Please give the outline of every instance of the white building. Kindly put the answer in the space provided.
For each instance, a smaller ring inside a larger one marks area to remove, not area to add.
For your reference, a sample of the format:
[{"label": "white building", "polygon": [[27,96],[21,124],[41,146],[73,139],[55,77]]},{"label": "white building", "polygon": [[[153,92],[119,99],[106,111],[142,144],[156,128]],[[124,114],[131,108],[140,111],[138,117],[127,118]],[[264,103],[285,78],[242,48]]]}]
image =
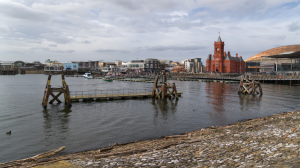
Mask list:
[{"label": "white building", "polygon": [[187,72],[202,72],[203,70],[203,65],[201,61],[201,58],[197,58],[193,59],[186,59],[180,62],[184,65],[184,69],[185,68]]}]

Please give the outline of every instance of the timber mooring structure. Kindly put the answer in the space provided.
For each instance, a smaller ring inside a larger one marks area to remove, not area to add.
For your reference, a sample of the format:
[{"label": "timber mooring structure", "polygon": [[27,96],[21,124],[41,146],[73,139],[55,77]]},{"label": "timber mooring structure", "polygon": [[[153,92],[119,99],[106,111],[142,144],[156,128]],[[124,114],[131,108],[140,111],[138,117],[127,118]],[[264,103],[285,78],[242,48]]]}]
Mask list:
[{"label": "timber mooring structure", "polygon": [[[158,85],[158,81],[159,77],[158,75],[155,77],[154,84],[151,96],[156,98],[160,98],[165,99],[166,97],[170,97],[178,99],[178,95],[175,83],[171,84],[167,82],[167,78],[166,73],[163,73],[162,76],[162,84],[160,85]],[[170,92],[169,88],[173,88],[172,89]]]},{"label": "timber mooring structure", "polygon": [[[64,100],[65,104],[71,107],[71,103],[70,94],[68,86],[65,81],[64,74],[61,74],[62,83],[62,87],[60,88],[52,88],[50,84],[51,80],[51,74],[49,74],[44,93],[43,101],[42,103],[44,108],[46,108],[48,103],[49,96],[51,95],[53,97],[49,104],[51,104],[55,101],[59,102],[57,103],[62,103],[58,98],[63,92],[64,94]],[[59,92],[55,95],[53,93],[55,92]]]},{"label": "timber mooring structure", "polygon": [[[261,85],[259,81],[257,81],[250,79],[248,75],[245,76],[247,77],[242,76],[240,82],[239,88],[238,89],[238,93],[249,94],[261,94],[262,96],[262,89]],[[260,90],[257,90],[258,89]]]}]

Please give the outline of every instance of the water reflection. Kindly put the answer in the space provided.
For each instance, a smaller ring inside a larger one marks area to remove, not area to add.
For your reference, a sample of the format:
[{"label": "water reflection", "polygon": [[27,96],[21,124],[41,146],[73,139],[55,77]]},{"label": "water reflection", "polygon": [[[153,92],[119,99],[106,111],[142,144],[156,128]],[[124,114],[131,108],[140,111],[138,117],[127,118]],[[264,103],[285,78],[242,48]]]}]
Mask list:
[{"label": "water reflection", "polygon": [[255,107],[260,107],[260,105],[262,94],[256,95],[242,94],[238,94],[239,96],[239,102],[241,111],[245,111],[246,110],[250,107],[253,107],[255,102]]},{"label": "water reflection", "polygon": [[73,111],[68,106],[62,105],[56,104],[58,105],[53,105],[43,110],[44,124],[43,128],[45,136],[44,139],[47,146],[52,144],[54,143],[58,143],[62,142],[66,140],[68,136],[69,126],[69,121],[70,113]]},{"label": "water reflection", "polygon": [[177,108],[176,108],[178,104],[178,99],[157,99],[153,98],[151,102],[152,106],[153,104],[154,116],[154,124],[157,125],[157,121],[160,120],[159,116],[161,115],[161,119],[165,120],[168,120],[168,116],[171,114],[174,114],[176,112]]},{"label": "water reflection", "polygon": [[[224,93],[224,92],[226,89],[226,84],[221,83],[209,82],[207,82],[205,87],[206,93],[206,104],[211,107],[213,108],[206,112],[210,117],[213,123],[213,125],[224,125],[222,124],[226,123],[226,118],[224,114],[225,110],[224,108],[224,104],[225,98],[231,98],[228,96],[226,97]],[[227,90],[229,90],[228,87]]]}]

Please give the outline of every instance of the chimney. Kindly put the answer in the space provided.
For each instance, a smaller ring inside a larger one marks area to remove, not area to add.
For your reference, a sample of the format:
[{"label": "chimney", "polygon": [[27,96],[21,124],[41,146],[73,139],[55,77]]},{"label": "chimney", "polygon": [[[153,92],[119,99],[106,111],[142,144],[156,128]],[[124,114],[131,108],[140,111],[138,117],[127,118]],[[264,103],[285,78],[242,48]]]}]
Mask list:
[{"label": "chimney", "polygon": [[238,58],[238,53],[236,53],[236,58]]},{"label": "chimney", "polygon": [[228,51],[228,55],[231,56],[230,53],[230,51]]},{"label": "chimney", "polygon": [[226,51],[224,51],[224,57],[226,57]]}]

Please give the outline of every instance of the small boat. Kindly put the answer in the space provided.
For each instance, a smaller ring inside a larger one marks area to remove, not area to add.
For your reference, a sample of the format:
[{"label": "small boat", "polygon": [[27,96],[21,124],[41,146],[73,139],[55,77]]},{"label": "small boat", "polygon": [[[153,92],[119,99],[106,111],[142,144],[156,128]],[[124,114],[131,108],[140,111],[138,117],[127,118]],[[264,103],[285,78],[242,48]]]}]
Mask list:
[{"label": "small boat", "polygon": [[93,78],[91,74],[92,73],[88,73],[88,72],[84,74],[83,77],[88,79],[92,79]]},{"label": "small boat", "polygon": [[107,78],[103,78],[103,80],[109,82],[113,81],[113,79]]}]

